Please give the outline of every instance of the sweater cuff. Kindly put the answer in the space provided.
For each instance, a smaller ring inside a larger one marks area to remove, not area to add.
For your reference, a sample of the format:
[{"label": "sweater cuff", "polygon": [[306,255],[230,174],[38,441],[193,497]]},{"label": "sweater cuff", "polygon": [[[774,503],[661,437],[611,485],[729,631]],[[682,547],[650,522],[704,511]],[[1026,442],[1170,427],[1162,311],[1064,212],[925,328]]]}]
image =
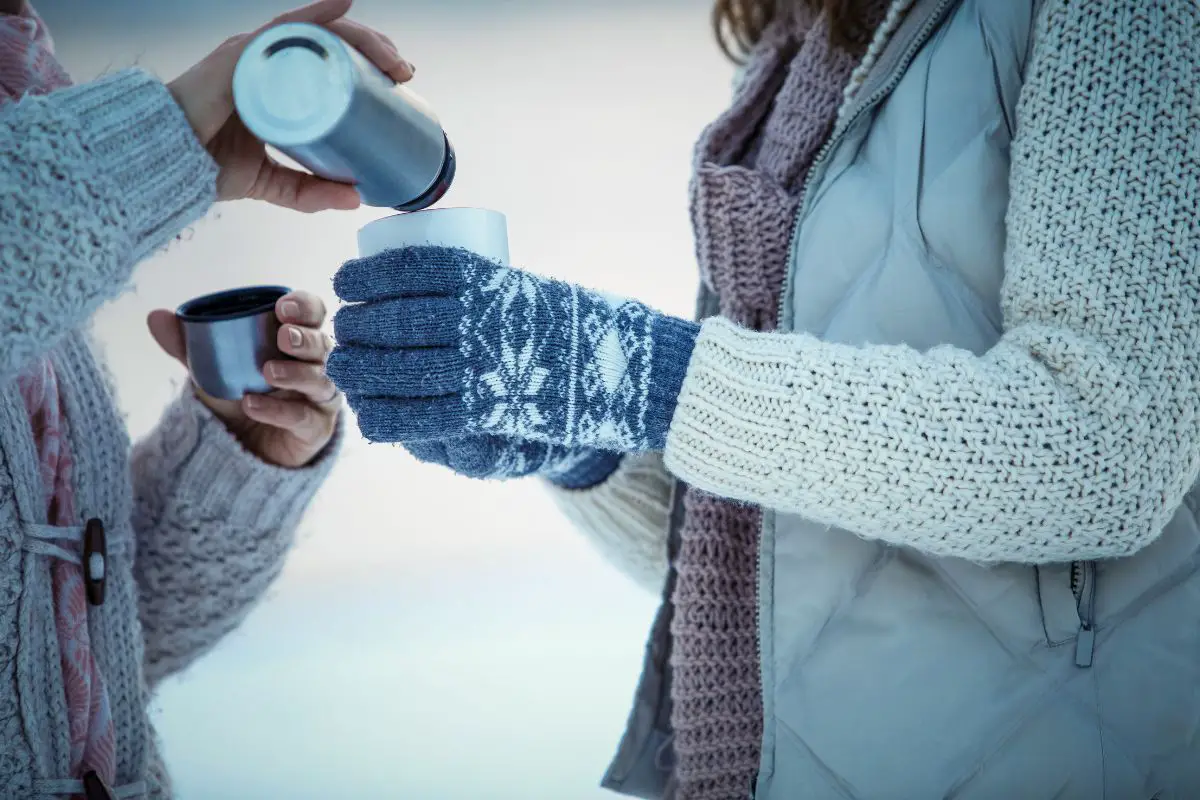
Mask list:
[{"label": "sweater cuff", "polygon": [[795,399],[796,346],[793,337],[763,334],[750,331],[722,318],[710,318],[701,328],[668,434],[664,454],[665,467],[680,480],[703,491],[740,501],[751,501],[760,497],[765,486],[771,486],[794,451],[780,452],[780,443],[791,442],[788,427],[796,422],[788,416]]},{"label": "sweater cuff", "polygon": [[664,468],[659,453],[646,453],[624,456],[613,474],[595,487],[584,490],[569,490],[548,482],[550,493],[560,510],[583,534],[605,559],[643,588],[654,594],[661,594],[668,568],[667,540],[674,481]]},{"label": "sweater cuff", "polygon": [[96,170],[112,182],[134,246],[133,253],[135,262],[157,250],[189,224],[201,217],[215,200],[218,167],[196,137],[183,112],[164,84],[139,69],[127,69],[94,81],[56,91],[55,98],[79,122],[81,143],[94,160]]},{"label": "sweater cuff", "polygon": [[663,449],[693,352],[700,327],[697,323],[673,317],[662,315],[656,319],[651,334],[653,344],[647,399],[646,431],[650,450],[659,452]]},{"label": "sweater cuff", "polygon": [[215,415],[197,399],[189,385],[166,412],[160,425],[174,429],[181,438],[175,445],[187,448],[176,472],[173,500],[195,509],[202,508],[206,517],[220,519],[229,526],[257,530],[288,529],[297,523],[332,468],[344,437],[345,414],[340,418],[334,436],[324,450],[304,468],[290,469],[269,464],[248,451]]}]

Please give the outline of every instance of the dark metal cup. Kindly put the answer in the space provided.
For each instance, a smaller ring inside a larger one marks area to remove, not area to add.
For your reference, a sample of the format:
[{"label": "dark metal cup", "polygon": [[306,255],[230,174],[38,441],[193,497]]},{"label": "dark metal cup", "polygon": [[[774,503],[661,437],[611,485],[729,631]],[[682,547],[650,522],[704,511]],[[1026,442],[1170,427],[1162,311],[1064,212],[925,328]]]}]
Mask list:
[{"label": "dark metal cup", "polygon": [[270,360],[288,358],[277,347],[277,338],[280,325],[275,309],[276,302],[291,290],[282,286],[251,286],[224,291],[195,298],[181,305],[175,312],[182,325],[190,373],[197,386],[211,396],[226,400],[240,400],[246,393],[264,393],[274,390],[263,377],[263,366]]}]

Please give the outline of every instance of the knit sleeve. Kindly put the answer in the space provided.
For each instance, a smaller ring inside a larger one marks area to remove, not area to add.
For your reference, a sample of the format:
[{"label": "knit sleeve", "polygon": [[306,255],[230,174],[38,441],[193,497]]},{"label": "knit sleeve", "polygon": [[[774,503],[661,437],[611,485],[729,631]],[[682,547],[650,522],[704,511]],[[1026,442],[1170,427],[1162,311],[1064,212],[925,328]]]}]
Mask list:
[{"label": "knit sleeve", "polygon": [[641,587],[657,595],[661,593],[667,572],[667,540],[671,502],[674,481],[664,468],[659,454],[649,453],[624,457],[613,474],[600,484],[586,489],[569,489],[547,482],[558,507],[605,559]]},{"label": "knit sleeve", "polygon": [[146,676],[151,685],[189,665],[240,624],[280,573],[297,525],[333,463],[341,432],[311,466],[294,470],[268,465],[248,452],[187,388],[165,413],[158,426],[134,448],[132,460],[137,551],[134,569],[145,641]]},{"label": "knit sleeve", "polygon": [[102,303],[116,296],[127,286],[134,265],[202,215],[214,200],[216,168],[165,86],[139,70],[126,70],[98,80],[39,96],[31,95],[0,107],[0,380],[10,376],[31,359],[51,349],[64,333],[83,325]]},{"label": "knit sleeve", "polygon": [[702,329],[665,450],[667,468],[695,486],[938,555],[984,561],[1047,562],[1122,556],[1154,540],[1200,472],[1200,29],[1200,5],[1191,0],[1048,0],[1038,22],[1013,148],[1003,309],[1006,330],[997,345],[982,357],[946,346],[922,353],[900,346],[855,347],[826,343],[806,335],[762,335],[713,319]]}]

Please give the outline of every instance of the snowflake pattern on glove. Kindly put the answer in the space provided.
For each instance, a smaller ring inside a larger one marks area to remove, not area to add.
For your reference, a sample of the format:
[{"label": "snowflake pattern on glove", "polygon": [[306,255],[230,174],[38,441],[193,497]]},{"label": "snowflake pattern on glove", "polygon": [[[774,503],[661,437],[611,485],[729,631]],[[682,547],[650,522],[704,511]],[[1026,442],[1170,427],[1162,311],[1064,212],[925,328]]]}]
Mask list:
[{"label": "snowflake pattern on glove", "polygon": [[[334,318],[338,344],[327,362],[327,373],[346,395],[364,435],[373,441],[410,442],[449,440],[474,435],[491,435],[573,448],[636,452],[662,448],[698,330],[697,324],[665,316],[636,301],[620,298],[506,267],[464,250],[414,246],[346,263],[335,278],[335,290],[348,304]],[[513,472],[528,468],[522,464],[511,464]],[[515,451],[505,457],[525,458]]]},{"label": "snowflake pattern on glove", "polygon": [[479,430],[564,444],[605,444],[621,450],[645,450],[652,349],[652,315],[642,304],[539,278],[517,270],[472,261],[465,276],[469,289],[463,297],[462,352],[465,358],[464,404]]}]

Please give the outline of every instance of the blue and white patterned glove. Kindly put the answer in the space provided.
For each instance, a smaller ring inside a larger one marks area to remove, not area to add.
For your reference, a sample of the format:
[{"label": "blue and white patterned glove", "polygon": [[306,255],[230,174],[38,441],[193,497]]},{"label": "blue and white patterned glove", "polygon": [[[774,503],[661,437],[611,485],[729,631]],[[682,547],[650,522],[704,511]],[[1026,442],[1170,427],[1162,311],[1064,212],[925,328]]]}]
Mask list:
[{"label": "blue and white patterned glove", "polygon": [[408,443],[492,434],[572,448],[594,448],[618,453],[662,450],[699,329],[695,323],[663,315],[638,302],[624,300],[502,266],[459,248],[417,247],[392,250],[344,264],[334,279],[335,292],[349,304],[335,315],[336,346],[327,363],[327,373],[348,398],[364,436],[373,441]]},{"label": "blue and white patterned glove", "polygon": [[537,475],[567,489],[588,489],[603,482],[620,466],[621,456],[615,453],[590,449],[577,449],[484,434],[446,440],[429,440],[404,444],[405,449],[422,462],[445,466],[457,473],[471,478],[501,480]]}]

